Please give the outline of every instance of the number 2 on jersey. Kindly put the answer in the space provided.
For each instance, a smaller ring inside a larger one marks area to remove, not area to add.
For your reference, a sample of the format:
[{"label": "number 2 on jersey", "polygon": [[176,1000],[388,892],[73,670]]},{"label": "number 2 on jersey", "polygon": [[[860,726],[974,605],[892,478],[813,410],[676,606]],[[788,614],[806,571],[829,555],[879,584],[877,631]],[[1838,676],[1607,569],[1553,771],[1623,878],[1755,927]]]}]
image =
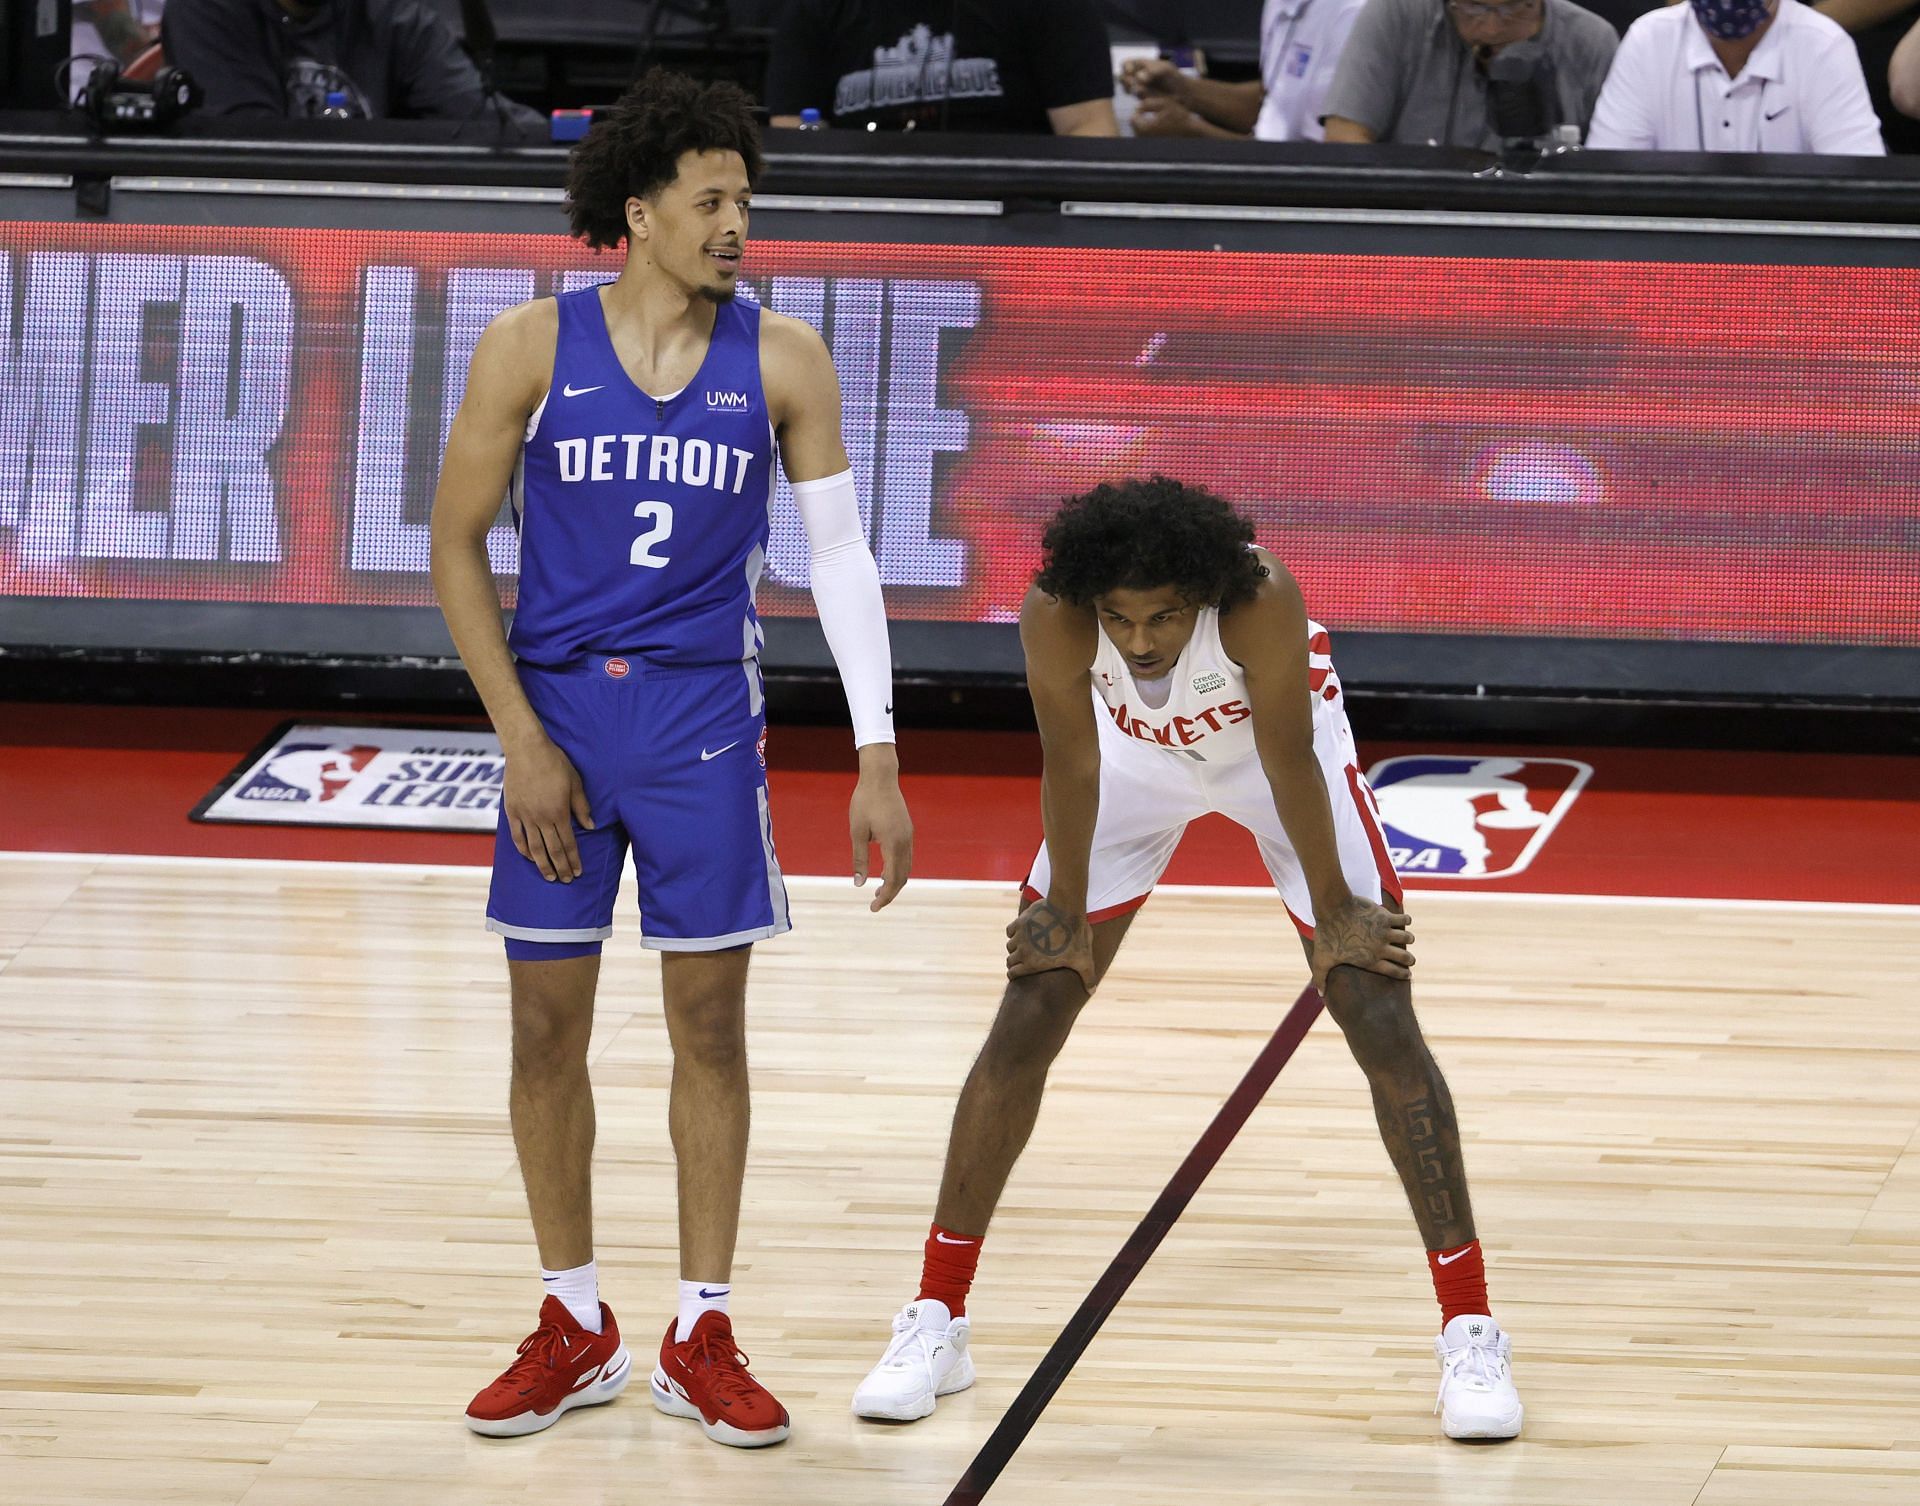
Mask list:
[{"label": "number 2 on jersey", "polygon": [[654,546],[665,541],[671,536],[673,524],[673,511],[670,504],[657,501],[642,501],[635,506],[634,516],[638,519],[651,521],[651,526],[634,540],[630,554],[631,564],[652,568],[662,568],[670,562],[669,556],[653,553]]}]

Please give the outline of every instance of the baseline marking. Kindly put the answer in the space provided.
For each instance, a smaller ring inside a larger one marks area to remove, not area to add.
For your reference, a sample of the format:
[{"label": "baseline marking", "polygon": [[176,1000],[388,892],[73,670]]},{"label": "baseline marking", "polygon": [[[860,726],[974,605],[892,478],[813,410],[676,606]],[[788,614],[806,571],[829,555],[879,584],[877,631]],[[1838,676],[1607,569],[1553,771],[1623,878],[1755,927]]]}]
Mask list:
[{"label": "baseline marking", "polygon": [[[1873,915],[1920,914],[1919,903],[1510,891],[1409,888],[1408,903],[1479,904],[1507,901],[1542,904],[1585,904],[1628,907],[1697,908]],[[351,860],[231,857],[214,855],[66,852],[0,849],[0,864],[7,861],[166,866],[204,865],[243,868],[329,870],[408,877],[452,877],[487,874],[488,864],[437,864]],[[957,891],[978,890],[1017,894],[1021,879],[978,879],[915,877],[909,887]],[[1238,885],[1161,883],[1154,893],[1171,895],[1272,896],[1272,885]],[[787,874],[783,876],[791,888],[853,887],[850,875]]]}]

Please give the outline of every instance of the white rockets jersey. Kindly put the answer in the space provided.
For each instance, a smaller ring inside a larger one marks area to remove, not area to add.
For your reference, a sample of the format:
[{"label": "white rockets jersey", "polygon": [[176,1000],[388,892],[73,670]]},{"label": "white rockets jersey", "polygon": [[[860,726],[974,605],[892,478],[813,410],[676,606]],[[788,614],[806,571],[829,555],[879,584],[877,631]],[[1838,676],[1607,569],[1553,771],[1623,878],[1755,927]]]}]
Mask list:
[{"label": "white rockets jersey", "polygon": [[[1218,607],[1202,607],[1198,612],[1194,633],[1165,679],[1146,682],[1155,696],[1165,693],[1163,704],[1153,706],[1132,673],[1130,663],[1104,630],[1098,631],[1096,656],[1091,671],[1096,702],[1127,737],[1213,766],[1256,757],[1251,708],[1243,670],[1227,654],[1220,638]],[[1319,624],[1308,621],[1309,683],[1316,723],[1340,707],[1340,685],[1331,663],[1329,634]]]}]

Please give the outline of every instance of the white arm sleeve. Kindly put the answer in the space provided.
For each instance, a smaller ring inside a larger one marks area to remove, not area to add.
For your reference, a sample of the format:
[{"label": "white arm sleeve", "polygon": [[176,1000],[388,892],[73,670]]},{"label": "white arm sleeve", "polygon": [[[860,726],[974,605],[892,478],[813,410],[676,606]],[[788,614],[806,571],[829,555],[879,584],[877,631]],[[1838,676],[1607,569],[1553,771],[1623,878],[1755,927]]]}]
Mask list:
[{"label": "white arm sleeve", "polygon": [[810,547],[812,592],[820,621],[842,681],[849,706],[856,746],[895,742],[889,632],[878,569],[866,542],[853,475],[850,469],[830,477],[794,483],[792,489]]}]

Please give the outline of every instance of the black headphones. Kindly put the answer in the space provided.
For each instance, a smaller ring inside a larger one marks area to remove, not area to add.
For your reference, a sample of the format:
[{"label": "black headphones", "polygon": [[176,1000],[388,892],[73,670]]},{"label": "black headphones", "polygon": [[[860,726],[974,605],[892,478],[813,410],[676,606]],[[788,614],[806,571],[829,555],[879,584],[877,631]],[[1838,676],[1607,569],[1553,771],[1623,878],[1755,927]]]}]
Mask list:
[{"label": "black headphones", "polygon": [[201,87],[185,70],[162,66],[150,81],[123,80],[117,62],[103,59],[94,66],[74,105],[100,130],[153,128],[162,130],[202,103],[204,96]]}]

